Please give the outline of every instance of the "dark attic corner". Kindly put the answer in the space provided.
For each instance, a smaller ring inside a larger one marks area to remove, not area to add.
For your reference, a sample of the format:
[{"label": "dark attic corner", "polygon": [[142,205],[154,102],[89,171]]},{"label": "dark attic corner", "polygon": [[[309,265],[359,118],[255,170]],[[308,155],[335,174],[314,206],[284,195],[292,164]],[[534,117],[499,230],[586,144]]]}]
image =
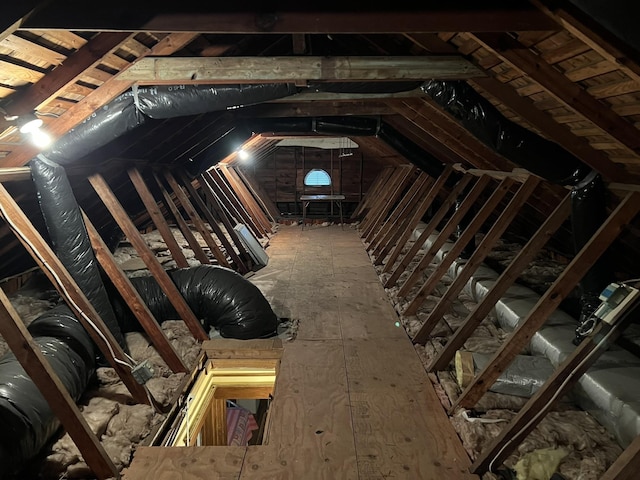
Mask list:
[{"label": "dark attic corner", "polygon": [[596,1],[461,2],[446,5],[324,6],[311,9],[297,4],[206,7],[193,1],[172,5],[114,1],[89,11],[77,2],[28,2],[7,8],[0,27],[0,420],[0,479],[343,479],[634,480],[640,459],[640,219],[640,64],[632,14]]}]

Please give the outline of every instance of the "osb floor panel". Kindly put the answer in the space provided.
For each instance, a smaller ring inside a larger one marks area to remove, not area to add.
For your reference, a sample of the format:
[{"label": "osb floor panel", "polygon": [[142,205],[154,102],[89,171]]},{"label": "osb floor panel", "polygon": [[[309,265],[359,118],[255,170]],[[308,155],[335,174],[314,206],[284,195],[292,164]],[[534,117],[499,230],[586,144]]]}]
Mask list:
[{"label": "osb floor panel", "polygon": [[295,339],[284,343],[284,352],[271,409],[266,445],[245,447],[199,447],[183,448],[139,447],[131,465],[123,474],[124,480],[207,479],[375,480],[382,479],[478,479],[467,471],[470,462],[404,329],[395,326],[397,316],[387,297],[356,230],[333,225],[307,228],[303,231],[300,226],[280,226],[267,249],[269,264],[250,279],[260,288],[278,315],[300,321]]}]

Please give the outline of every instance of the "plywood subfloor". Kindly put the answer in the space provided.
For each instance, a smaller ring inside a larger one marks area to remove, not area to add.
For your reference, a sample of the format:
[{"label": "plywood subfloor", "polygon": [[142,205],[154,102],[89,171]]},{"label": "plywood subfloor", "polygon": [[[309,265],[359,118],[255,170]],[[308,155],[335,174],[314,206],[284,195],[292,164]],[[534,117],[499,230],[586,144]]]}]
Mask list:
[{"label": "plywood subfloor", "polygon": [[122,475],[125,480],[143,479],[284,479],[369,480],[388,479],[478,479],[467,471],[470,462],[404,329],[396,326],[397,316],[377,276],[357,231],[350,227],[318,226],[303,230],[298,226],[280,226],[267,249],[269,264],[250,278],[260,288],[278,315],[299,321],[296,339],[284,343],[281,369],[277,380],[265,445],[245,447],[199,447],[167,450],[160,447],[139,447],[130,466]]}]

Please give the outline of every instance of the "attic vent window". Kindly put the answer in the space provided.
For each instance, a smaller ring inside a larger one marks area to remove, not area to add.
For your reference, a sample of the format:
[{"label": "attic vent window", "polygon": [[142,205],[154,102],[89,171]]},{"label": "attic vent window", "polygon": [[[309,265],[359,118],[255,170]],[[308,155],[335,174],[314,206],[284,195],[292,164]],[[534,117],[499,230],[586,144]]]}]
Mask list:
[{"label": "attic vent window", "polygon": [[331,178],[329,174],[325,170],[321,169],[311,169],[306,175],[303,183],[307,186],[327,186],[331,185]]}]

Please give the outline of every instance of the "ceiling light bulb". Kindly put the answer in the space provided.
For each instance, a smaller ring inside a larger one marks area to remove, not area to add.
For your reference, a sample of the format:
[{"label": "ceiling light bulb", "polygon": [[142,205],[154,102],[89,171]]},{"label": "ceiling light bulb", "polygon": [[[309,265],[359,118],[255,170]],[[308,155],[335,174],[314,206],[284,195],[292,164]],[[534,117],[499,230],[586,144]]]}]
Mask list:
[{"label": "ceiling light bulb", "polygon": [[50,146],[52,142],[52,138],[46,133],[38,128],[36,128],[31,132],[31,142],[39,148],[44,149]]},{"label": "ceiling light bulb", "polygon": [[17,122],[20,132],[24,134],[33,132],[37,130],[41,127],[43,123],[42,119],[36,117],[35,114],[28,114],[19,117]]},{"label": "ceiling light bulb", "polygon": [[245,160],[249,158],[249,154],[246,150],[240,149],[238,153],[239,157],[241,160]]}]

